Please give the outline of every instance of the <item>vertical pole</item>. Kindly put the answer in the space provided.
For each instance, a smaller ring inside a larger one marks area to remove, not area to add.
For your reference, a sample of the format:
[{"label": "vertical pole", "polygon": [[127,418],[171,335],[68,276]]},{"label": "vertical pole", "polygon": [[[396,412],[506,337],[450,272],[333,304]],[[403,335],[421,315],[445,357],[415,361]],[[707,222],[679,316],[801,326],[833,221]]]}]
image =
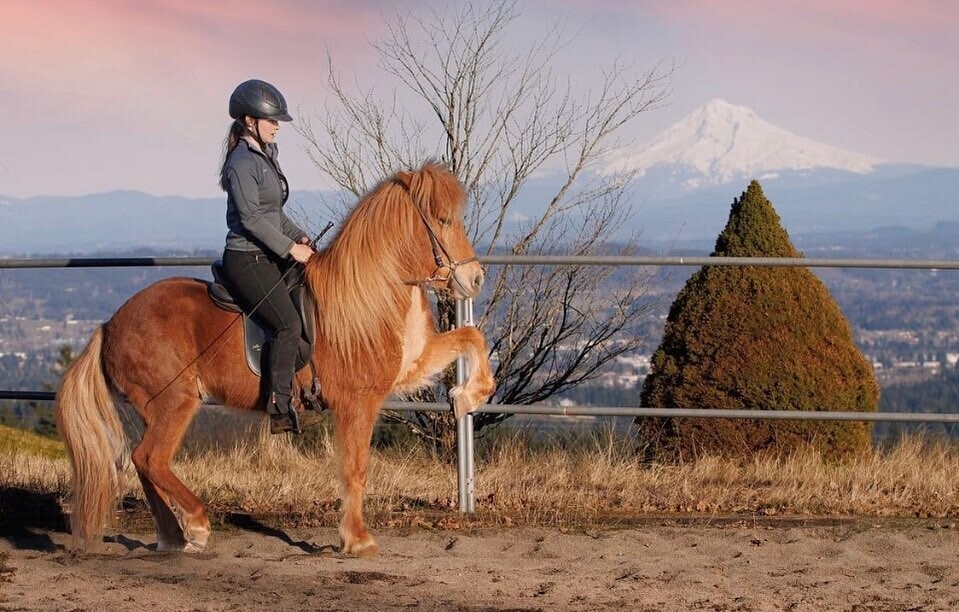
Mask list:
[{"label": "vertical pole", "polygon": [[[459,508],[462,513],[475,513],[474,468],[473,443],[473,416],[468,414],[457,422],[458,487],[459,491]],[[464,326],[473,325],[473,304],[472,299],[465,299],[456,301],[456,327],[460,328]],[[465,358],[459,357],[456,364],[456,381],[457,385],[465,384],[469,374]]]}]

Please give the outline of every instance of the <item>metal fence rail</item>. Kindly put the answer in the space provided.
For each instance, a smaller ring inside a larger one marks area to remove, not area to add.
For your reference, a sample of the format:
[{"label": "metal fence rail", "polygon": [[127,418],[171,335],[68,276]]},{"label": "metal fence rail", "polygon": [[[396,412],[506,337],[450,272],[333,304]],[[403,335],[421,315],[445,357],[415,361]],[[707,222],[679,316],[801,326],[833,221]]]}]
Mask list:
[{"label": "metal fence rail", "polygon": [[124,267],[195,266],[209,266],[215,259],[211,257],[126,257],[122,258],[62,258],[0,259],[0,269],[29,269],[52,268],[101,268]]},{"label": "metal fence rail", "polygon": [[[845,268],[958,270],[959,260],[877,259],[803,258],[697,257],[631,256],[486,255],[478,258],[484,265],[560,265],[583,266],[744,266],[769,267]],[[130,257],[126,258],[0,258],[0,269],[81,268],[116,267],[209,266],[216,259],[211,257]]]},{"label": "metal fence rail", "polygon": [[[894,269],[959,270],[959,261],[951,260],[789,258],[693,257],[617,256],[488,255],[478,258],[485,265],[614,266],[728,266]],[[889,422],[913,422],[959,423],[959,414],[929,413],[879,413],[775,410],[702,409],[486,404],[475,412],[487,413],[565,416],[660,417]],[[0,269],[137,267],[169,266],[174,267],[194,267],[209,266],[215,259],[210,257],[128,257],[124,258],[56,258],[0,259]],[[473,464],[473,416],[469,415],[458,422],[458,455],[459,507],[462,512],[473,512],[475,507]],[[446,412],[450,410],[449,404],[440,403],[417,403],[388,401],[384,408],[395,410]],[[54,392],[0,390],[0,400],[11,399],[35,401],[50,401],[54,399]],[[457,326],[473,325],[472,300],[457,303]],[[464,359],[457,362],[457,380],[462,383],[467,375]]]},{"label": "metal fence rail", "polygon": [[489,265],[578,265],[623,266],[737,266],[772,267],[843,268],[902,269],[959,269],[959,261],[953,260],[875,259],[804,258],[742,257],[676,257],[654,256],[565,256],[529,255],[523,256],[490,255],[479,258],[482,263]]},{"label": "metal fence rail", "polygon": [[[485,404],[473,413],[551,416],[619,417],[719,418],[817,421],[907,422],[912,423],[959,423],[959,413],[909,412],[876,412],[768,410],[686,408],[650,408],[607,406],[564,406],[540,404],[528,405],[506,404]],[[451,411],[450,404],[438,402],[411,402],[390,400],[384,403],[384,409],[400,411],[417,411],[441,413]],[[54,401],[55,392],[0,390],[0,400]]]}]

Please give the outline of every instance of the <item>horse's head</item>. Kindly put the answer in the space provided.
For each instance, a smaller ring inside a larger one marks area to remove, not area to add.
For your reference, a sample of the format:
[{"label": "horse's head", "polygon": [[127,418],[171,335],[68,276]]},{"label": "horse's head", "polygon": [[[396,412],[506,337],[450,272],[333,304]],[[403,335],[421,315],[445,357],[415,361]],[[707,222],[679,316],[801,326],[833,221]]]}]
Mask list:
[{"label": "horse's head", "polygon": [[466,195],[462,185],[453,174],[438,164],[428,164],[419,170],[412,172],[398,171],[394,180],[408,192],[413,206],[422,222],[420,230],[414,241],[418,247],[415,261],[410,262],[419,277],[416,282],[424,282],[441,291],[450,291],[455,298],[472,298],[479,294],[485,278],[483,269],[477,260],[473,247],[469,240],[464,221]]},{"label": "horse's head", "polygon": [[357,203],[328,247],[307,264],[307,281],[322,307],[318,322],[323,336],[348,358],[359,350],[368,355],[379,355],[383,337],[403,328],[410,297],[409,285],[430,286],[440,291],[448,291],[456,298],[476,297],[482,289],[484,274],[468,238],[463,217],[466,199],[464,188],[453,174],[438,164],[428,163],[416,171],[401,171],[381,182]]}]

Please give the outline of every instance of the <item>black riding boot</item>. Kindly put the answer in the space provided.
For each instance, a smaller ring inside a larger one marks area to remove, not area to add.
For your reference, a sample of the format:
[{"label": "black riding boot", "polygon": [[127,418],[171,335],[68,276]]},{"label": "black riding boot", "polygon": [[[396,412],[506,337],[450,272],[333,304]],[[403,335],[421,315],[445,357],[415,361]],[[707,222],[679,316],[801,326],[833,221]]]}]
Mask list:
[{"label": "black riding boot", "polygon": [[272,392],[270,396],[270,400],[267,407],[267,411],[270,419],[270,434],[276,434],[291,432],[298,434],[302,432],[297,412],[294,407],[290,395],[279,394]]}]

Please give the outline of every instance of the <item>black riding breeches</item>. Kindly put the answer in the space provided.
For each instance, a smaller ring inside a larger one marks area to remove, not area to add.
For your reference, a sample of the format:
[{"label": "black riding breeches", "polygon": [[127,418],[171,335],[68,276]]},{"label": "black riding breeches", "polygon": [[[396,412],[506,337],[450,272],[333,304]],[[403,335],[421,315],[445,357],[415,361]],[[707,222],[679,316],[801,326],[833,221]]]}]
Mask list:
[{"label": "black riding breeches", "polygon": [[300,316],[291,298],[282,275],[294,264],[260,252],[224,250],[223,267],[235,299],[246,313],[251,313],[257,322],[271,330],[274,335],[265,348],[266,353],[264,379],[268,382],[270,390],[280,396],[290,397],[302,328]]}]

